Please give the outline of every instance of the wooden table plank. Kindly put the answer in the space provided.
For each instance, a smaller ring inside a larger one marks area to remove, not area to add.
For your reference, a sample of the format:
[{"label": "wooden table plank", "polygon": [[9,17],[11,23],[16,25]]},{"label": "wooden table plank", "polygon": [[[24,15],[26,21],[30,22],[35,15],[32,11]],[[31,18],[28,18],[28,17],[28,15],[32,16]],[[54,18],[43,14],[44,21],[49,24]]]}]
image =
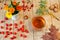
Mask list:
[{"label": "wooden table plank", "polygon": [[[45,15],[43,16],[46,21],[46,25],[45,26],[46,28],[44,30],[40,31],[33,31],[32,23],[30,22],[32,22],[32,18],[37,15],[35,14],[37,9],[39,6],[39,1],[41,0],[30,0],[34,5],[34,7],[30,10],[32,11],[20,12],[20,13],[18,17],[20,17],[16,20],[9,20],[2,24],[0,24],[0,26],[3,25],[4,27],[5,28],[6,28],[5,24],[8,23],[10,24],[11,22],[12,24],[17,23],[18,25],[18,27],[20,27],[20,23],[19,25],[20,20],[24,21],[24,24],[29,31],[29,33],[27,34],[28,33],[17,32],[19,33],[15,36],[17,36],[16,40],[44,40],[40,37],[42,37],[42,35],[46,34],[44,33],[49,31],[48,28],[50,28],[52,22],[54,23],[52,24],[56,26],[56,28],[60,29],[60,21],[58,21],[54,18],[52,16],[52,21],[51,20],[51,16],[47,15]],[[4,19],[5,15],[5,11],[4,13],[3,10],[0,10],[0,20]],[[48,4],[49,5],[50,3],[50,5],[56,3],[58,3],[58,0],[47,0],[49,1]],[[20,37],[19,35],[20,33],[25,34],[27,35],[27,38]],[[10,39],[10,37],[7,39],[8,38],[4,39],[3,37],[4,35],[0,35],[0,37],[1,39],[0,40],[8,40]],[[24,15],[28,15],[29,17],[29,19],[25,20],[23,18]],[[56,13],[54,15],[58,17],[60,20],[60,12]],[[10,26],[14,29],[15,32],[17,30],[13,28],[15,27],[14,26]],[[17,0],[20,1],[22,0]],[[1,29],[0,31],[2,31]],[[11,36],[13,36],[12,34]],[[8,2],[8,1],[7,0],[7,2]],[[53,3],[51,3],[51,2],[52,2]],[[21,5],[22,5],[22,4],[21,3]],[[21,13],[22,13],[22,14],[21,15]],[[5,29],[4,28],[4,30],[5,30]],[[12,29],[12,31],[13,31],[13,30]],[[2,36],[2,39],[1,37]]]}]

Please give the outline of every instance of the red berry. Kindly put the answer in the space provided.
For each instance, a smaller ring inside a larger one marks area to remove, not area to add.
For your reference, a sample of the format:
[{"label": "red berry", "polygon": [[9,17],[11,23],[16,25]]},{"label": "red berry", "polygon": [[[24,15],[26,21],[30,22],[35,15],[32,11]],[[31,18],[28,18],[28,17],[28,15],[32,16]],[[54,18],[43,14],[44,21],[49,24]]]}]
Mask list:
[{"label": "red berry", "polygon": [[9,28],[10,32],[12,29],[13,28]]},{"label": "red berry", "polygon": [[16,32],[12,33],[16,35],[18,33]]},{"label": "red berry", "polygon": [[13,36],[14,40],[16,37],[17,36]]},{"label": "red berry", "polygon": [[21,30],[22,30],[22,28],[18,29]]},{"label": "red berry", "polygon": [[24,25],[22,25],[22,28],[24,28]]},{"label": "red berry", "polygon": [[29,31],[27,30],[24,31],[27,33],[29,33]]},{"label": "red berry", "polygon": [[23,11],[25,12],[26,10],[24,7]]},{"label": "red berry", "polygon": [[12,39],[12,40],[16,38],[16,36],[14,36],[10,38]]},{"label": "red berry", "polygon": [[9,35],[5,35],[4,38],[7,38],[8,36]]},{"label": "red berry", "polygon": [[1,33],[2,34],[4,34],[3,30]]},{"label": "red berry", "polygon": [[2,8],[3,7],[0,8],[1,10]]},{"label": "red berry", "polygon": [[23,34],[20,34],[20,37],[23,37]]},{"label": "red berry", "polygon": [[15,39],[12,37],[11,37],[11,40]]},{"label": "red berry", "polygon": [[12,24],[9,24],[9,26],[12,26]]},{"label": "red berry", "polygon": [[8,5],[6,3],[3,5]]},{"label": "red berry", "polygon": [[27,38],[27,36],[25,35],[22,37]]},{"label": "red berry", "polygon": [[22,1],[22,3],[25,3],[25,1]]},{"label": "red berry", "polygon": [[6,22],[2,20],[1,23],[2,23]]},{"label": "red berry", "polygon": [[6,35],[9,35],[9,31],[6,31]]},{"label": "red berry", "polygon": [[33,7],[33,4],[30,6]]},{"label": "red berry", "polygon": [[5,27],[1,26],[1,30],[2,29]]},{"label": "red berry", "polygon": [[23,32],[24,32],[24,25],[22,25],[23,26],[19,29]]},{"label": "red berry", "polygon": [[7,30],[10,28],[6,27],[6,31]]},{"label": "red berry", "polygon": [[6,33],[9,33],[9,31],[6,31]]},{"label": "red berry", "polygon": [[7,20],[9,19],[5,17],[5,20]]},{"label": "red berry", "polygon": [[29,9],[28,11],[30,11]]},{"label": "red berry", "polygon": [[24,22],[20,21],[20,25],[21,24]]},{"label": "red berry", "polygon": [[15,28],[18,28],[16,25]]},{"label": "red berry", "polygon": [[1,31],[0,33],[1,35]]},{"label": "red berry", "polygon": [[7,28],[9,25],[10,24],[6,24]]},{"label": "red berry", "polygon": [[14,26],[18,26],[18,24],[16,23],[14,23]]},{"label": "red berry", "polygon": [[21,31],[24,32],[25,31],[24,28],[21,28]]},{"label": "red berry", "polygon": [[9,32],[9,34],[13,34],[13,32]]},{"label": "red berry", "polygon": [[17,31],[20,31],[20,29],[17,29]]},{"label": "red berry", "polygon": [[14,23],[14,27],[17,28],[18,28],[18,24],[16,23]]}]

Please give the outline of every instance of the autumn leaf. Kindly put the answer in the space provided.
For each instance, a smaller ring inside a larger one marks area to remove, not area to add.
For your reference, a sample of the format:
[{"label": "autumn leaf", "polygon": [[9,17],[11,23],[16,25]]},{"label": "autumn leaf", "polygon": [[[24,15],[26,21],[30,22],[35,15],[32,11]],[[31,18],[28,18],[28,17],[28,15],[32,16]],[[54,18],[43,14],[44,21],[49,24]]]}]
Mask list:
[{"label": "autumn leaf", "polygon": [[52,27],[48,30],[51,32],[45,33],[45,35],[43,35],[42,39],[43,37],[43,40],[58,40],[58,38],[56,34],[57,32],[58,34],[58,29],[53,25],[50,26]]}]

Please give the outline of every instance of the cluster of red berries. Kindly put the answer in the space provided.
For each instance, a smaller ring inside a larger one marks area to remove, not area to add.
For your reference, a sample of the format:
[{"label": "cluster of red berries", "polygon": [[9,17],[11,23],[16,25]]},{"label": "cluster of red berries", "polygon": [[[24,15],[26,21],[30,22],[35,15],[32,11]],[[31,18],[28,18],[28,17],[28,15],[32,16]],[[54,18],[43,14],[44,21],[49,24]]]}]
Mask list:
[{"label": "cluster of red berries", "polygon": [[[19,31],[25,33],[29,33],[29,31],[23,27],[25,26],[23,24],[22,27],[17,30],[19,33]],[[28,36],[26,35],[21,33],[20,36],[21,37],[26,38]]]},{"label": "cluster of red berries", "polygon": [[4,19],[0,21],[0,23],[3,23],[9,19],[5,17]]},{"label": "cluster of red berries", "polygon": [[32,2],[30,6],[27,5],[29,4],[28,1],[26,6],[26,2],[23,0],[22,1],[23,5],[22,8],[23,6],[23,11],[27,11],[26,10],[30,11],[30,10],[34,5],[33,6]]},{"label": "cluster of red berries", "polygon": [[[0,31],[0,35],[1,34],[5,35],[4,38],[8,38],[9,36],[13,34],[13,36],[9,39],[13,40],[17,38],[16,34],[17,36],[18,32],[19,34],[20,32],[19,36],[25,38],[28,36],[24,34],[22,34],[24,31],[24,33],[28,33],[30,32],[26,29],[24,23],[23,25],[23,21],[21,21],[18,23],[22,26],[20,27],[19,28],[17,23],[11,24],[13,23],[8,24],[8,23],[5,24],[5,28],[4,26],[0,26],[0,29],[6,30],[4,31]],[[0,21],[0,23],[3,23],[7,21],[8,19],[5,17],[3,21]],[[15,30],[16,29],[17,30],[13,32],[13,26]],[[20,33],[21,31],[22,33]]]}]

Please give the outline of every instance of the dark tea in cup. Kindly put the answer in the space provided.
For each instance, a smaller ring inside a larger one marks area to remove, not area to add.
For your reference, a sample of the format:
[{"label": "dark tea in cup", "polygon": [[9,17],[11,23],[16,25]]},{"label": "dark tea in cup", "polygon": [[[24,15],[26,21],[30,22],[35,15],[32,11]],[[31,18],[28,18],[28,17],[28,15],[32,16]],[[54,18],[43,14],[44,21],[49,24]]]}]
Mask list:
[{"label": "dark tea in cup", "polygon": [[33,17],[32,20],[32,24],[34,29],[37,30],[41,30],[45,25],[45,21],[43,17],[41,16],[35,16],[37,17]]}]

